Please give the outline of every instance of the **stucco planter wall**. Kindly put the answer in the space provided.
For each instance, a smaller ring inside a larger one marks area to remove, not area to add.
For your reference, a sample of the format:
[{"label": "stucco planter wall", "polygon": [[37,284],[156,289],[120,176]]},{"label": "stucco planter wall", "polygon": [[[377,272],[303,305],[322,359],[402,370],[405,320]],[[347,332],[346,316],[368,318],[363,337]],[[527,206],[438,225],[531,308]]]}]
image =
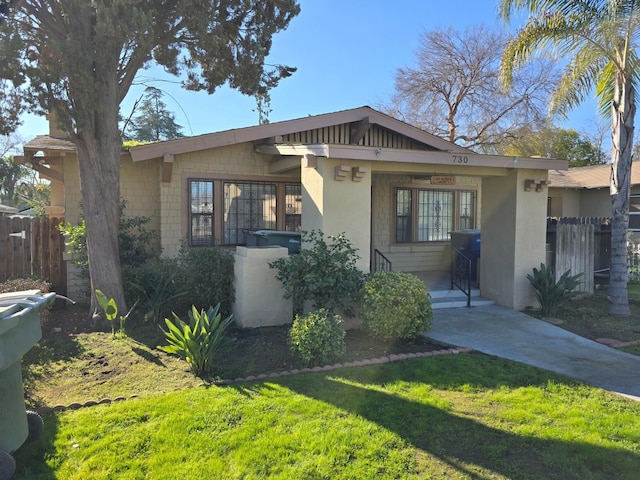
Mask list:
[{"label": "stucco planter wall", "polygon": [[256,327],[273,326],[287,324],[292,322],[292,302],[283,298],[284,291],[281,284],[275,277],[277,271],[269,267],[269,263],[288,255],[288,248],[276,246],[256,247],[244,247],[240,246],[236,248],[234,268],[236,300],[233,307],[234,319],[240,327]]}]

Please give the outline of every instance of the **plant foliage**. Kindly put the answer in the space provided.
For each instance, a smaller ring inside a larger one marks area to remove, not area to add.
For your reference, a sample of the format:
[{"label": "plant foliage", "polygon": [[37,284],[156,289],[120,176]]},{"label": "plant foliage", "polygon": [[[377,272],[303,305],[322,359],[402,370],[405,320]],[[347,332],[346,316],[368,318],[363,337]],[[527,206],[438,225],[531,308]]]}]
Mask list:
[{"label": "plant foliage", "polygon": [[500,70],[504,86],[510,86],[515,73],[530,60],[547,55],[557,57],[564,62],[563,72],[551,96],[550,112],[564,116],[594,93],[602,116],[611,120],[611,171],[609,188],[611,203],[611,251],[609,285],[609,313],[618,316],[631,316],[627,288],[628,277],[626,241],[629,219],[629,202],[633,154],[635,116],[640,85],[640,3],[635,1],[603,0],[599,1],[533,0],[499,0],[499,11],[504,20],[519,18],[522,13],[529,14],[526,22],[505,45]]},{"label": "plant foliage", "polygon": [[325,309],[330,312],[338,308],[349,316],[353,316],[355,307],[359,301],[359,293],[363,283],[363,275],[356,265],[358,258],[356,250],[344,235],[329,236],[327,242],[322,232],[313,231],[302,233],[302,243],[311,247],[302,249],[300,253],[269,263],[270,267],[279,270],[275,277],[284,284],[284,298],[292,298],[295,312],[302,312],[304,301],[309,301],[314,309]]},{"label": "plant foliage", "polygon": [[533,267],[533,275],[527,273],[527,278],[534,287],[536,297],[540,305],[541,314],[544,316],[553,316],[561,303],[580,294],[576,289],[582,282],[578,279],[583,275],[582,273],[571,276],[571,270],[566,271],[556,282],[554,269],[541,263],[540,269]]},{"label": "plant foliage", "polygon": [[[101,290],[97,289],[95,292],[96,298],[100,306],[103,310],[107,319],[111,325],[112,335],[116,335],[115,325],[116,325],[115,321],[118,316],[118,308],[114,298],[108,298]],[[120,315],[119,320],[119,332],[121,335],[125,335],[125,325],[126,321],[138,303],[137,300],[135,304],[131,307],[126,315]]]},{"label": "plant foliage", "polygon": [[185,323],[174,313],[174,322],[166,317],[165,322],[168,330],[163,330],[169,345],[156,347],[165,352],[176,355],[187,362],[192,372],[198,376],[211,372],[214,366],[215,357],[219,350],[233,340],[225,335],[225,331],[233,321],[232,314],[224,319],[220,313],[220,303],[215,307],[211,307],[207,310],[198,311],[194,305],[189,313],[189,324]]},{"label": "plant foliage", "polygon": [[175,278],[177,273],[175,269],[167,268],[170,265],[176,265],[175,261],[168,259],[160,259],[159,261],[151,263],[137,270],[136,281],[132,279],[129,283],[133,289],[137,291],[142,297],[146,308],[148,309],[144,316],[144,321],[150,321],[157,322],[170,303],[183,296],[189,293],[183,290],[179,291]]},{"label": "plant foliage", "polygon": [[[157,246],[157,232],[148,229],[147,227],[151,220],[149,217],[143,216],[125,217],[125,211],[127,202],[121,199],[120,208],[120,218],[118,234],[119,243],[120,261],[123,268],[123,275],[126,279],[128,270],[143,266],[148,262],[159,257],[159,250]],[[65,238],[68,253],[74,254],[74,263],[81,268],[84,275],[88,276],[87,230],[85,221],[82,217],[78,224],[74,225],[69,222],[59,227]]]},{"label": "plant foliage", "polygon": [[340,358],[345,352],[345,332],[341,325],[343,321],[339,315],[331,315],[327,310],[321,309],[302,316],[296,315],[289,336],[292,352],[300,356],[306,365],[326,365]]},{"label": "plant foliage", "polygon": [[235,289],[233,284],[234,274],[234,257],[231,250],[221,247],[188,247],[183,244],[177,258],[175,282],[181,290],[189,293],[185,296],[175,299],[173,310],[187,312],[192,304],[201,307],[221,303],[220,310],[223,316],[231,313],[232,306],[235,300]]},{"label": "plant foliage", "polygon": [[362,290],[362,315],[365,328],[375,337],[389,340],[413,338],[431,328],[433,316],[430,298],[423,282],[416,276],[408,273],[379,271],[373,274],[368,278]]},{"label": "plant foliage", "polygon": [[[51,113],[76,147],[89,242],[89,269],[93,287],[112,292],[119,307],[125,304],[122,276],[111,273],[119,270],[117,233],[120,174],[121,137],[118,124],[121,102],[126,98],[140,71],[157,64],[173,75],[183,75],[182,85],[187,89],[212,93],[220,86],[226,85],[250,96],[268,91],[294,72],[295,68],[267,63],[274,34],[285,29],[301,9],[295,0],[242,0],[208,1],[178,0],[170,2],[156,0],[66,1],[45,2],[27,0],[1,2],[0,14],[0,133],[7,133],[16,127],[23,109],[37,114]],[[92,306],[97,306],[92,295]]]}]

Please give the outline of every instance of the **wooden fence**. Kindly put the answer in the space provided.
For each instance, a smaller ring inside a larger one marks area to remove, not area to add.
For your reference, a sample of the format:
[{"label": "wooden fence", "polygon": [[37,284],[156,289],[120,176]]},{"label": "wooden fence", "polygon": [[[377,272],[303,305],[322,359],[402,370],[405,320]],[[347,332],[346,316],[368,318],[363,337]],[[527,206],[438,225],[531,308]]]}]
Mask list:
[{"label": "wooden fence", "polygon": [[0,282],[10,279],[32,276],[45,279],[52,284],[52,289],[61,294],[66,294],[66,265],[62,258],[65,250],[65,240],[57,226],[65,222],[63,218],[0,217]]},{"label": "wooden fence", "polygon": [[606,281],[608,277],[610,257],[611,227],[609,217],[564,217],[553,221],[549,220],[547,227],[547,243],[552,251],[553,264],[557,278],[570,268],[572,274],[584,272],[583,281],[580,290],[588,292],[592,292],[596,282]]}]

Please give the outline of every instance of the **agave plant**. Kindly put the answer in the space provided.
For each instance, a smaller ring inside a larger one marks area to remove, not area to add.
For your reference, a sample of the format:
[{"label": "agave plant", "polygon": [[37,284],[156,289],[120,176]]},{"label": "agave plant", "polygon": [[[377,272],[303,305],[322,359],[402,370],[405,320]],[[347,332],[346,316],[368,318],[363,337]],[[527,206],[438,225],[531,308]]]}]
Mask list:
[{"label": "agave plant", "polygon": [[553,316],[556,312],[559,305],[566,300],[580,294],[576,289],[581,283],[579,279],[583,274],[581,273],[571,276],[571,270],[566,271],[556,282],[553,268],[541,264],[539,270],[533,267],[533,275],[527,275],[527,278],[534,287],[536,296],[540,304],[540,308],[542,316]]},{"label": "agave plant", "polygon": [[215,307],[211,307],[207,310],[198,311],[194,305],[188,313],[189,319],[188,324],[181,320],[177,314],[173,313],[174,321],[164,318],[168,330],[163,330],[169,345],[165,346],[158,346],[157,348],[167,353],[174,354],[187,362],[192,372],[198,376],[208,373],[213,369],[214,359],[218,351],[234,339],[225,336],[224,332],[234,320],[232,314],[223,319],[219,312],[220,303]]}]

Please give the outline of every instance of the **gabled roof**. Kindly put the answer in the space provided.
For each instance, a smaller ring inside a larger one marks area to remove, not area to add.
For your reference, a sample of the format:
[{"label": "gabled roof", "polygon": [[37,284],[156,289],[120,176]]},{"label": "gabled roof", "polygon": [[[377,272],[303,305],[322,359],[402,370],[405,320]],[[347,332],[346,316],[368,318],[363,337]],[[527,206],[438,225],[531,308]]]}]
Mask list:
[{"label": "gabled roof", "polygon": [[70,140],[57,138],[46,135],[39,135],[24,145],[25,155],[29,157],[40,151],[50,153],[76,152],[76,147]]},{"label": "gabled roof", "polygon": [[247,142],[253,142],[336,125],[359,122],[363,125],[378,125],[392,131],[428,146],[433,150],[452,152],[471,153],[471,151],[368,107],[364,106],[354,109],[255,126],[230,130],[174,140],[132,147],[130,153],[133,160],[137,161],[161,158],[166,155],[174,155]]},{"label": "gabled roof", "polygon": [[[583,189],[593,189],[608,188],[610,183],[611,164],[596,165],[581,167],[575,167],[564,171],[554,170],[549,171],[550,188]],[[632,167],[631,178],[631,186],[640,185],[640,167]]]}]

